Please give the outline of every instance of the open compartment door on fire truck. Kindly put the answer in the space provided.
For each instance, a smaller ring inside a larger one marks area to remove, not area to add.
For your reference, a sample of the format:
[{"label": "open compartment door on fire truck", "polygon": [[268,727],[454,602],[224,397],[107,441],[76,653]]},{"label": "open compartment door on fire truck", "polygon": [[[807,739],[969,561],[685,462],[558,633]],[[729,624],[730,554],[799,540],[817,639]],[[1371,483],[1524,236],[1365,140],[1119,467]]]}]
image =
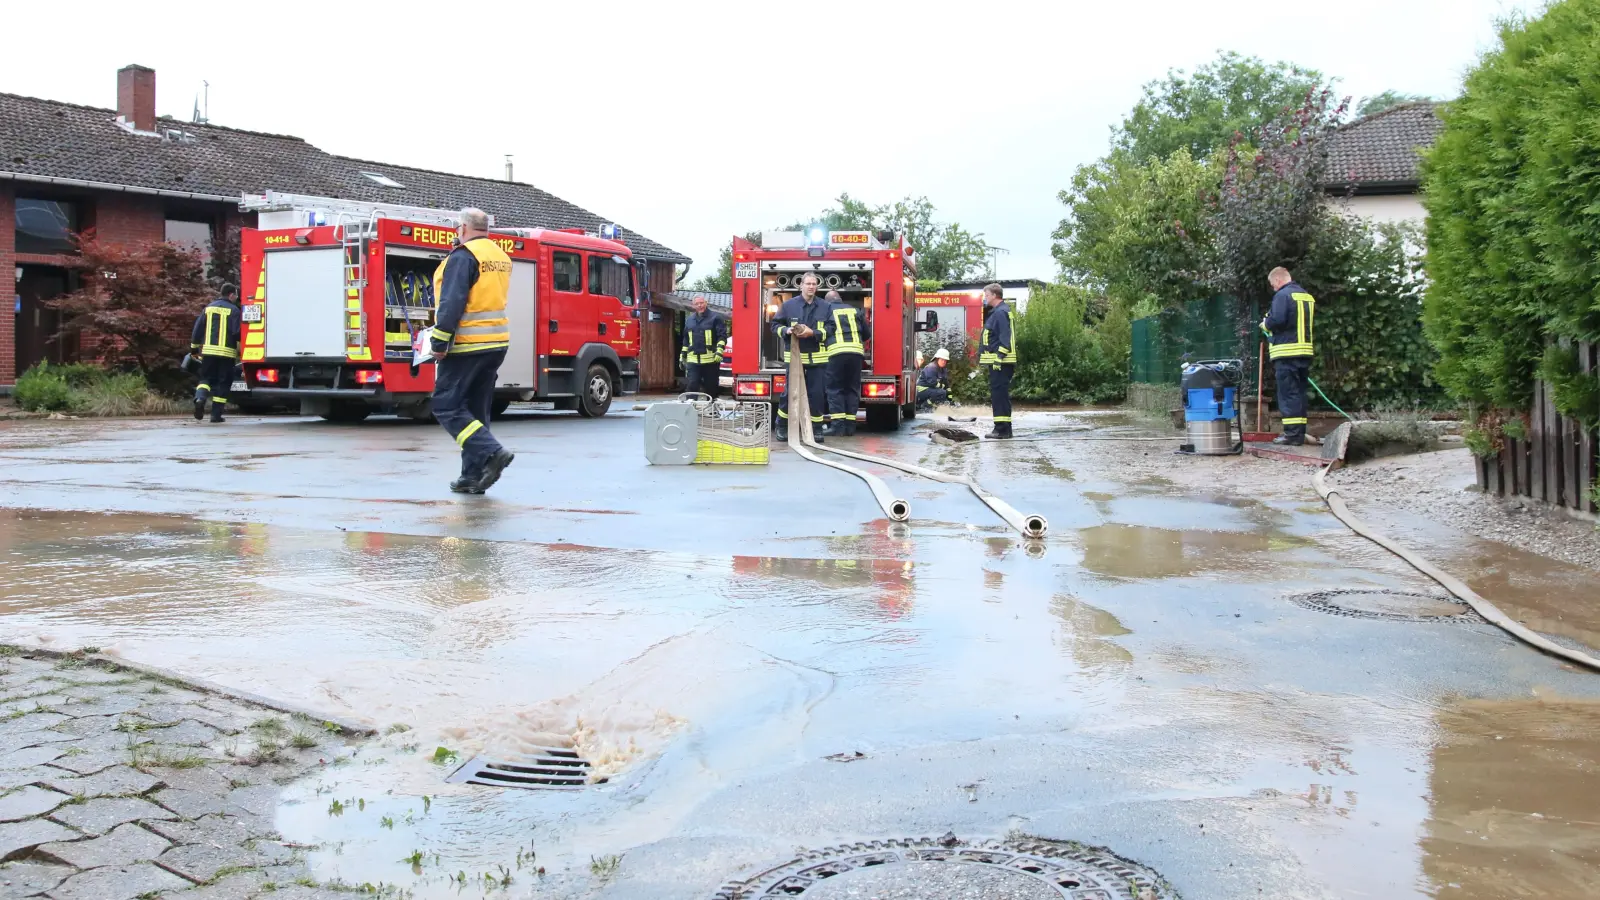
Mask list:
[{"label": "open compartment door on fire truck", "polygon": [[536,387],[536,344],[538,335],[537,322],[537,263],[513,259],[507,303],[507,316],[511,339],[506,357],[499,370],[497,387],[533,391]]},{"label": "open compartment door on fire truck", "polygon": [[276,250],[265,253],[265,286],[271,309],[265,321],[265,356],[270,359],[300,357],[344,359],[346,355],[346,293],[342,247],[335,246],[308,249]]}]

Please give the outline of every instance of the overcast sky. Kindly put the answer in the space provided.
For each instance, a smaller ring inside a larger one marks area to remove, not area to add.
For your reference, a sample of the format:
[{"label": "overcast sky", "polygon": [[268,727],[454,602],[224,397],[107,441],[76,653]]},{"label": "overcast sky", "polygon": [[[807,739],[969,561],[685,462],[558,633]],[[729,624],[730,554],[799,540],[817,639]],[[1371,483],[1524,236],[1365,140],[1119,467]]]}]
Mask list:
[{"label": "overcast sky", "polygon": [[514,154],[517,176],[695,258],[692,278],[705,272],[730,234],[815,215],[843,190],[874,203],[925,194],[949,217],[1011,252],[999,260],[1001,277],[1051,277],[1050,232],[1062,216],[1056,196],[1076,167],[1104,153],[1110,129],[1137,99],[1141,85],[1174,67],[1191,68],[1223,49],[1300,63],[1340,78],[1343,91],[1358,97],[1387,89],[1449,97],[1479,54],[1493,45],[1495,19],[1510,11],[1542,8],[1540,0],[1343,0],[1339,2],[1172,0],[939,3],[502,3],[84,3],[63,9],[48,3],[11,4],[4,15],[12,38],[0,58],[0,91],[115,108],[115,69],[132,62],[157,69],[158,113],[188,118],[203,78],[210,81],[210,115],[214,124],[297,135],[333,153],[491,178],[503,175],[504,154]]}]

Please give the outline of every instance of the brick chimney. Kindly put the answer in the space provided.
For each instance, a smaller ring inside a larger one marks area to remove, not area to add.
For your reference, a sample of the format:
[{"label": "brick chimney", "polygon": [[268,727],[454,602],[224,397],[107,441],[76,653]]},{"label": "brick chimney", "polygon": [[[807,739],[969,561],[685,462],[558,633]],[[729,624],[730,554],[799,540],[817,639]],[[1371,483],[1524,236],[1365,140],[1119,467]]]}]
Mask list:
[{"label": "brick chimney", "polygon": [[155,110],[155,70],[133,63],[118,70],[118,100],[117,107],[119,115],[138,131],[154,132],[156,119]]}]

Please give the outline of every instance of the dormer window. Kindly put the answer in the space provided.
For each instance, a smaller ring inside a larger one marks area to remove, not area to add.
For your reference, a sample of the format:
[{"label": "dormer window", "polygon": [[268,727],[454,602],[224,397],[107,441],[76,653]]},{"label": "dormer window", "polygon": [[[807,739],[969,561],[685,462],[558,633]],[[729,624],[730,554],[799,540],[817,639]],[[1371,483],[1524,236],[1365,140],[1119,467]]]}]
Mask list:
[{"label": "dormer window", "polygon": [[404,185],[380,173],[365,171],[360,172],[360,174],[381,186],[389,188],[403,188]]}]

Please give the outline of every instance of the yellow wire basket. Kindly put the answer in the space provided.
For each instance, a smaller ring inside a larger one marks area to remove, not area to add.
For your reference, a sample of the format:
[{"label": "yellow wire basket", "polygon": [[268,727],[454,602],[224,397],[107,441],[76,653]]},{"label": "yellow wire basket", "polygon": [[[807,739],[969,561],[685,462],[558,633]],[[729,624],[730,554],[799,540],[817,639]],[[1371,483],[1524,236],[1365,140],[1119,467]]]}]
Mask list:
[{"label": "yellow wire basket", "polygon": [[766,403],[714,400],[705,393],[686,393],[679,396],[679,400],[693,405],[697,414],[697,445],[694,463],[722,465],[764,465],[769,463],[770,424],[770,408]]}]

